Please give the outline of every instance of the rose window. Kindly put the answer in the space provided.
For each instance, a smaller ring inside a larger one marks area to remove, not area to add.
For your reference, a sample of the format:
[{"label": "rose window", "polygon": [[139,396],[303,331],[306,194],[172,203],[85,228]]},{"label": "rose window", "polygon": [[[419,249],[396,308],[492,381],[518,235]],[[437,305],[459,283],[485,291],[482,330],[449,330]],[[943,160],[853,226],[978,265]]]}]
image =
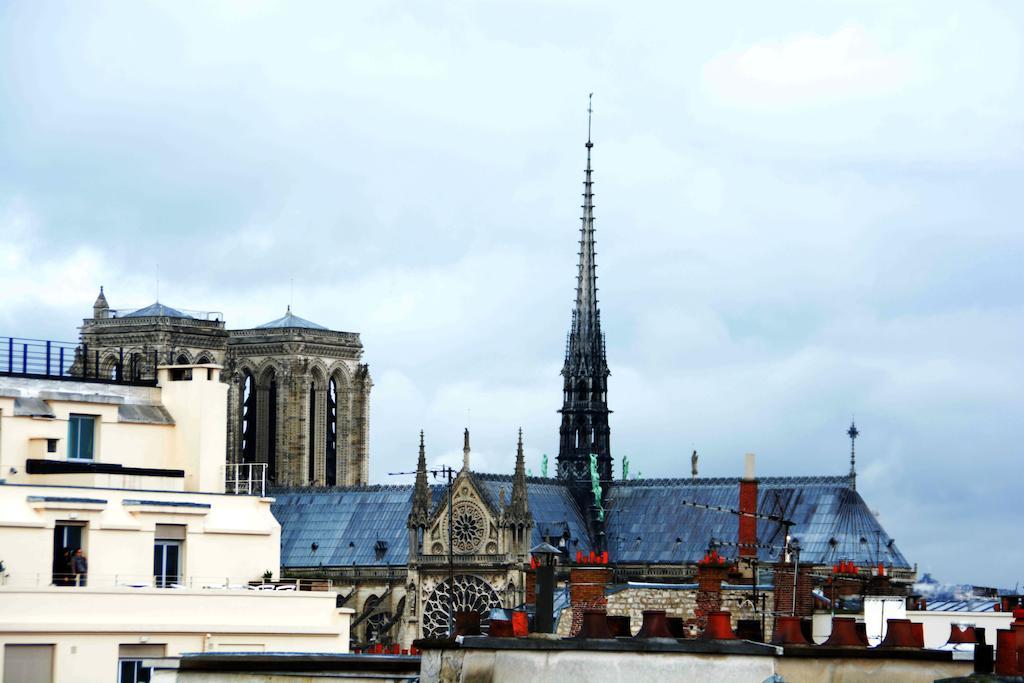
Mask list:
[{"label": "rose window", "polygon": [[466,554],[473,553],[478,550],[485,537],[486,521],[483,513],[478,506],[465,500],[455,504],[452,510],[452,544],[455,552]]}]

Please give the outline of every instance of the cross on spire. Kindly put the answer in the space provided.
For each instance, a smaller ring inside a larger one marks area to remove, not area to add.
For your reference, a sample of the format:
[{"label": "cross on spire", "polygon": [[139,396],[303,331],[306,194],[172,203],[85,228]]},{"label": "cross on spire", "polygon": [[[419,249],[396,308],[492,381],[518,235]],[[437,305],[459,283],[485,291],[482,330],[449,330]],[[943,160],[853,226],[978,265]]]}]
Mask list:
[{"label": "cross on spire", "polygon": [[847,431],[851,444],[850,469],[849,476],[852,490],[856,490],[855,448],[855,440],[860,435],[853,419],[851,419],[851,425]]}]

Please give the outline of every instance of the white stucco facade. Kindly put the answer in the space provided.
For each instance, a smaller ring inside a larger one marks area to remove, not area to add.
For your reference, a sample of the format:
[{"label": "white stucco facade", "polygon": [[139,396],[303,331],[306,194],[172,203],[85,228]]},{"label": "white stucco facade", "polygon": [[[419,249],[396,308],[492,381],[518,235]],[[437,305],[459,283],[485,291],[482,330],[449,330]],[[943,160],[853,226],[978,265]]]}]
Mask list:
[{"label": "white stucco facade", "polygon": [[[120,666],[127,660],[178,655],[185,652],[248,651],[348,652],[350,610],[335,607],[335,592],[298,590],[293,586],[272,585],[280,566],[280,526],[270,512],[270,497],[225,494],[226,385],[220,382],[218,365],[161,368],[157,388],[0,376],[0,623],[0,669],[8,678],[38,682],[118,681]],[[77,572],[68,557],[79,547],[87,562],[86,572]],[[75,435],[75,419],[86,420],[91,440]],[[77,437],[77,452],[89,457],[70,457]]]}]

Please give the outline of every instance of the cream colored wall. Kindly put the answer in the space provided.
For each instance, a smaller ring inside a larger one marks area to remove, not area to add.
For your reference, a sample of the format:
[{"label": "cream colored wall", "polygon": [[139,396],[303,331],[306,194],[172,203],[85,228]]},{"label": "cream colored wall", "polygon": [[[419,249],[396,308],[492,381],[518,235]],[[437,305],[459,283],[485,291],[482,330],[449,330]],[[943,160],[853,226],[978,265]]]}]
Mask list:
[{"label": "cream colored wall", "polygon": [[[0,397],[0,477],[10,482],[28,482],[34,479],[25,472],[25,461],[31,457],[65,461],[67,457],[68,415],[74,413],[79,414],[96,415],[98,420],[94,450],[94,462],[119,464],[132,467],[167,467],[171,457],[173,426],[124,423],[118,423],[117,404],[51,400],[46,401],[56,415],[55,419],[14,416],[14,398]],[[58,439],[57,453],[46,453],[44,439]],[[11,468],[17,469],[17,473],[10,473]]]},{"label": "cream colored wall", "polygon": [[996,641],[996,631],[1000,629],[1008,629],[1013,619],[1011,612],[951,612],[929,611],[908,611],[905,617],[914,622],[919,622],[923,624],[925,647],[934,648],[943,646],[948,640],[952,624],[972,624],[985,630],[986,642],[993,645]]},{"label": "cream colored wall", "polygon": [[[280,526],[270,512],[270,498],[224,494],[226,387],[218,381],[219,367],[194,367],[191,381],[170,381],[168,368],[161,368],[161,389],[40,381],[0,384],[0,454],[0,506],[0,558],[6,569],[0,580],[0,643],[56,643],[56,682],[115,681],[119,644],[166,643],[167,654],[242,647],[291,651],[348,651],[350,610],[335,608],[335,593],[234,590],[204,586],[245,585],[269,570],[276,576],[280,565]],[[115,475],[26,475],[24,462],[43,437],[62,439],[54,458],[66,459],[67,416],[74,412],[99,415],[94,461],[151,468],[184,469],[185,479]],[[73,521],[85,525],[83,544],[89,567],[86,587],[52,586],[53,536],[57,522]],[[156,524],[172,524],[185,526],[181,581],[187,588],[130,588],[128,584],[151,585]],[[149,404],[160,401],[175,420],[175,425],[144,425],[117,422],[117,400]],[[14,417],[12,393],[46,399],[56,419]],[[110,392],[90,402],[87,395],[90,390]]]},{"label": "cream colored wall", "polygon": [[776,660],[776,671],[786,683],[871,683],[888,682],[911,683],[932,683],[936,680],[970,675],[973,670],[973,661],[936,661],[901,659],[880,659],[781,657]]},{"label": "cream colored wall", "polygon": [[158,380],[162,390],[162,402],[175,419],[173,458],[175,468],[186,471],[185,490],[216,492],[224,492],[224,469],[226,449],[227,400],[228,386],[220,381],[220,365],[191,366],[192,377],[191,381],[170,381],[170,375],[175,366],[164,366],[159,369]]},{"label": "cream colored wall", "polygon": [[150,490],[183,492],[185,479],[180,477],[161,477],[134,475],[94,473],[61,473],[14,478],[9,476],[8,482],[30,484],[35,483],[50,486],[127,489],[139,491]]},{"label": "cream colored wall", "polygon": [[[271,499],[245,496],[18,485],[0,485],[0,559],[6,567],[8,585],[28,586],[48,585],[51,579],[53,530],[58,521],[75,521],[85,523],[84,550],[88,559],[90,586],[112,586],[129,582],[151,582],[155,524],[178,524],[186,526],[183,565],[183,582],[203,585],[223,582],[240,583],[259,579],[268,568],[277,576],[280,556],[280,527],[270,511]],[[124,500],[137,500],[198,503],[211,506],[207,509],[123,505]],[[48,498],[84,498],[107,501],[102,503],[30,502],[29,497]]]},{"label": "cream colored wall", "polygon": [[768,656],[701,654],[692,653],[616,652],[568,649],[556,651],[530,650],[449,649],[445,650],[425,650],[422,656],[421,675],[422,683],[465,683],[487,681],[498,683],[510,683],[522,681],[560,683],[571,681],[599,681],[629,683],[640,681],[685,681],[695,683],[761,683],[770,679],[775,671],[775,658]]},{"label": "cream colored wall", "polygon": [[[228,387],[219,381],[220,365],[191,366],[192,380],[170,381],[171,371],[180,366],[164,366],[159,369],[159,388],[128,387],[93,383],[67,383],[56,380],[38,380],[6,378],[0,398],[0,478],[12,483],[37,483],[125,488],[197,491],[219,493],[224,492],[224,476]],[[68,445],[68,418],[71,413],[97,416],[93,461],[132,467],[185,470],[185,480],[175,478],[85,474],[28,475],[24,462],[31,457],[67,461]],[[125,403],[162,404],[174,419],[173,425],[118,422],[118,403]],[[55,419],[14,415],[14,393],[44,399],[55,415]],[[49,438],[58,439],[57,453],[45,453],[45,441]]]},{"label": "cream colored wall", "polygon": [[351,610],[334,608],[334,593],[192,590],[65,588],[21,589],[0,586],[0,671],[4,644],[52,643],[56,645],[54,683],[108,682],[117,680],[118,645],[125,644],[165,644],[168,657],[190,652],[234,649],[243,644],[262,651],[348,652]]},{"label": "cream colored wall", "polygon": [[[939,648],[947,643],[952,624],[971,624],[986,630],[986,642],[994,644],[997,630],[1008,628],[1012,620],[1012,614],[1005,612],[952,612],[895,610],[890,614],[888,606],[885,618],[905,618],[917,623],[923,623],[925,647],[930,649]],[[812,631],[815,642],[820,644],[826,640],[831,632],[831,616],[827,613],[814,614]],[[855,616],[859,621],[864,620],[868,625],[870,639],[871,627],[877,630],[880,617],[877,607],[866,619],[864,614],[843,616]],[[877,645],[877,638],[871,641]]]}]

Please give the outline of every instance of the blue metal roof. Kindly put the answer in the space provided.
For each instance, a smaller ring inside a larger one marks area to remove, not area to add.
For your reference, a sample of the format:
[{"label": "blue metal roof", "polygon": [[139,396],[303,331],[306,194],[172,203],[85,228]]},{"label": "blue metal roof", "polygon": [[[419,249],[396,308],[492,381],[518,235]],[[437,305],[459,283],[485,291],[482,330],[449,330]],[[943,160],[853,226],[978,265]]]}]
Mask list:
[{"label": "blue metal roof", "polygon": [[[698,508],[679,503],[684,501],[734,508],[738,506],[738,479],[664,479],[620,481],[614,483],[607,503],[606,531],[610,557],[619,562],[669,563],[696,562],[704,555],[712,538],[734,544],[738,534],[738,515]],[[758,512],[790,519],[795,523],[792,534],[801,544],[800,562],[829,565],[841,560],[852,560],[862,566],[882,563],[908,569],[909,564],[855,490],[850,490],[847,477],[772,477],[759,479]],[[776,561],[783,545],[785,532],[782,524],[758,519],[758,543],[774,547],[758,549],[763,561]],[[735,547],[727,545],[720,550],[724,556],[736,555]]]},{"label": "blue metal roof", "polygon": [[185,318],[193,318],[191,316],[171,307],[165,305],[158,302],[156,302],[148,306],[131,312],[126,314],[122,317],[132,318],[137,317],[162,317]]},{"label": "blue metal roof", "polygon": [[[286,567],[406,565],[408,558],[407,518],[411,509],[412,485],[351,487],[327,489],[309,488],[275,490],[272,511],[282,526],[282,565]],[[610,557],[617,562],[688,564],[700,560],[712,539],[735,543],[738,531],[737,515],[682,505],[680,500],[733,508],[738,505],[738,479],[655,479],[615,482],[608,497],[606,531]],[[793,535],[801,542],[801,562],[830,565],[840,560],[852,560],[862,566],[878,563],[907,569],[909,564],[845,477],[760,478],[758,512],[794,520]],[[592,547],[584,518],[566,487],[554,479],[533,477],[527,480],[528,502],[535,521],[530,546],[569,533],[569,553],[589,553]],[[497,510],[503,489],[506,502],[511,496],[512,476],[472,472],[472,480],[492,509]],[[758,520],[758,542],[771,547],[758,550],[763,561],[776,560],[784,542],[784,529],[779,523]],[[433,510],[444,502],[445,486],[431,486]],[[378,558],[377,541],[383,541],[387,548]],[[727,545],[720,552],[735,556],[735,548]]]},{"label": "blue metal roof", "polygon": [[257,326],[256,329],[271,329],[298,328],[322,330],[328,330],[328,328],[295,315],[292,313],[289,305],[287,309],[286,314],[282,317],[266,323]]},{"label": "blue metal roof", "polygon": [[[411,507],[412,486],[374,486],[321,489],[308,488],[273,491],[272,512],[281,525],[281,564],[286,567],[406,565],[408,558],[407,520]],[[379,558],[376,550],[377,540],[385,541],[386,549]],[[311,549],[313,543],[318,544],[316,550]]]},{"label": "blue metal roof", "polygon": [[[562,537],[564,532],[568,529],[570,555],[574,556],[577,549],[589,555],[591,544],[586,523],[575,502],[566,487],[556,479],[551,478],[529,477],[527,481],[527,495],[529,507],[535,523],[531,536],[531,547],[544,541],[545,537],[554,538]],[[474,473],[473,477],[478,484],[478,488],[485,489],[490,496],[495,507],[500,497],[500,490],[504,489],[506,502],[511,498],[512,475],[505,475]]]},{"label": "blue metal roof", "polygon": [[[408,558],[407,520],[411,509],[412,486],[408,485],[344,487],[329,489],[306,488],[272,490],[275,501],[270,509],[281,526],[281,562],[284,567],[406,565]],[[556,529],[559,537],[566,528],[570,534],[570,551],[590,552],[590,542],[583,519],[567,490],[552,479],[530,478],[527,489],[530,508],[537,523],[533,529],[531,545],[542,542],[544,529]],[[472,473],[473,481],[492,508],[497,508],[501,489],[505,488],[506,500],[510,497],[512,476]],[[442,484],[431,486],[434,509],[443,502],[446,489]],[[378,559],[376,548],[377,540],[383,540],[388,548]]]}]

